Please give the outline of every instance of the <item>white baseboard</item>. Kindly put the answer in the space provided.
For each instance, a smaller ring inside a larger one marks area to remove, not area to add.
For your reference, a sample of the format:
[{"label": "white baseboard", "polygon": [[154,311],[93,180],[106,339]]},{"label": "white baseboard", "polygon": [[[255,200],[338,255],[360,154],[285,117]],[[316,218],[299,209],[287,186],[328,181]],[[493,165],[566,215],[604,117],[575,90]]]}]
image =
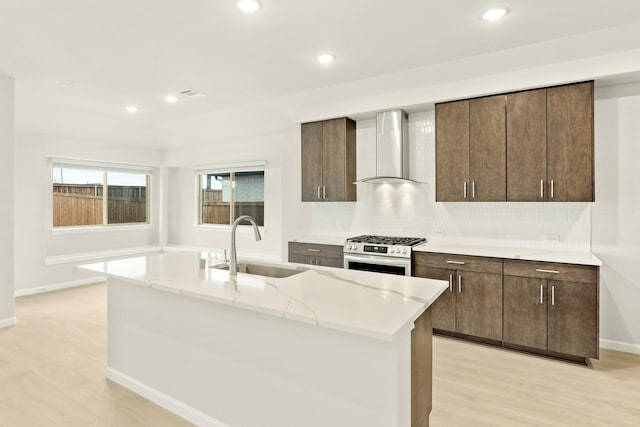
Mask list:
[{"label": "white baseboard", "polygon": [[600,339],[600,347],[606,349],[618,351],[627,353],[636,354],[640,355],[640,345],[622,342],[604,339]]},{"label": "white baseboard", "polygon": [[95,277],[60,283],[33,288],[18,290],[15,291],[15,297],[19,297],[23,296],[36,294],[44,292],[48,292],[62,289],[93,284],[104,282],[108,279],[103,276],[99,276]]},{"label": "white baseboard", "polygon": [[107,367],[106,372],[106,378],[138,394],[165,409],[173,413],[198,426],[205,427],[229,427],[229,426],[202,412],[166,394],[128,376],[112,368]]},{"label": "white baseboard", "polygon": [[16,325],[17,323],[17,318],[15,317],[11,317],[13,318],[9,318],[0,320],[0,328],[2,328]]}]

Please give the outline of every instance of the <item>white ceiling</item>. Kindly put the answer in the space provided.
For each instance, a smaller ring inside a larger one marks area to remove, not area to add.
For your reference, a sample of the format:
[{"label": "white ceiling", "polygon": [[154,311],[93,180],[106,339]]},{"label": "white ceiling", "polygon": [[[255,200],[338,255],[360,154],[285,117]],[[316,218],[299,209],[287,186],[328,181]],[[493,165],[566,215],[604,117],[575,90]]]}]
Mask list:
[{"label": "white ceiling", "polygon": [[[105,136],[129,140],[138,138],[152,141],[156,124],[214,110],[231,108],[378,76],[565,37],[640,22],[640,0],[507,0],[496,3],[492,0],[262,0],[263,8],[254,15],[245,15],[236,8],[234,0],[0,0],[0,73],[16,77],[17,128],[47,131],[44,123],[73,122],[104,129]],[[208,93],[207,98],[192,100],[183,98],[174,106],[163,101],[164,96],[189,88]],[[488,23],[479,18],[483,11],[494,5],[507,5],[511,11],[503,21]],[[316,62],[316,54],[329,50],[338,57],[329,67]],[[123,111],[127,104],[136,104],[141,111],[132,117]],[[121,133],[107,136],[109,125],[119,126]]]}]

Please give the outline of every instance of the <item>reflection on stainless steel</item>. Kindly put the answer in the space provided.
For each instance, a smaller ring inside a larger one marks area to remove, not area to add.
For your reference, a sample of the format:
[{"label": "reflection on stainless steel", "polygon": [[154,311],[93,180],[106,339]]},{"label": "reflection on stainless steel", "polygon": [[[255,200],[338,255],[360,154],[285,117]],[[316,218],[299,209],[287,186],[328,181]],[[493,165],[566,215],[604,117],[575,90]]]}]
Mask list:
[{"label": "reflection on stainless steel", "polygon": [[[294,268],[288,268],[271,265],[261,264],[239,263],[237,266],[237,272],[242,273],[277,278],[283,278],[293,276],[307,270]],[[225,264],[210,266],[213,268],[223,270],[229,270],[229,266]]]},{"label": "reflection on stainless steel", "polygon": [[230,271],[230,276],[235,276],[237,273],[237,263],[236,240],[236,231],[237,227],[242,221],[246,221],[250,222],[253,227],[256,241],[261,241],[261,236],[257,224],[254,218],[250,216],[246,215],[242,215],[235,220],[232,226],[231,235],[231,255],[229,271]]}]

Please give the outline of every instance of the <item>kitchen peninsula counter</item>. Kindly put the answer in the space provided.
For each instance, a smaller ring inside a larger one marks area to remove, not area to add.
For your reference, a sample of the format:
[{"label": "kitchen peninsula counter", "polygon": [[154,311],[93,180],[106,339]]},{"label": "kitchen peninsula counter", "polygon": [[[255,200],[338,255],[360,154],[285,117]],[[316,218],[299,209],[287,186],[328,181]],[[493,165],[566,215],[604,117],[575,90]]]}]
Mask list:
[{"label": "kitchen peninsula counter", "polygon": [[285,279],[238,273],[237,278],[230,278],[228,271],[200,266],[205,254],[191,252],[158,254],[84,265],[79,268],[104,274],[109,279],[108,358],[107,377],[199,425],[260,426],[326,425],[339,426],[427,426],[431,403],[431,339],[430,306],[448,286],[445,281],[285,263],[279,265],[302,271]]}]

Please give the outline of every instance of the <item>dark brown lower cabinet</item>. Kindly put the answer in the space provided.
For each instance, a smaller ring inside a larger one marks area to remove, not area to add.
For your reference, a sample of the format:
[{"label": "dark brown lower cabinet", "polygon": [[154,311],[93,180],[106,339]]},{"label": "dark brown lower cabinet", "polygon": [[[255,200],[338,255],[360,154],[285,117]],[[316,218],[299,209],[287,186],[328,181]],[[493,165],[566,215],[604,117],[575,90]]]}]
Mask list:
[{"label": "dark brown lower cabinet", "polygon": [[343,246],[334,245],[316,244],[296,242],[289,242],[289,250],[288,261],[298,263],[339,268],[344,268],[343,250]]},{"label": "dark brown lower cabinet", "polygon": [[502,275],[467,271],[457,271],[457,278],[456,327],[456,332],[468,335],[495,340],[502,340],[502,313],[503,309],[502,302]]},{"label": "dark brown lower cabinet", "polygon": [[512,276],[504,276],[504,341],[508,343],[545,350],[547,346],[547,317],[546,294],[546,280]]},{"label": "dark brown lower cabinet", "polygon": [[458,255],[416,252],[415,257],[414,276],[447,281],[450,285],[431,306],[432,323],[435,331],[468,339],[472,339],[576,361],[599,357],[599,268],[594,266],[489,258]]},{"label": "dark brown lower cabinet", "polygon": [[[432,323],[434,329],[468,335],[496,341],[502,340],[502,260],[477,257],[421,253],[416,255],[414,276],[449,281],[449,286],[432,305]],[[456,269],[442,268],[455,265]]]},{"label": "dark brown lower cabinet", "polygon": [[598,307],[597,284],[590,284],[555,281],[548,281],[551,293],[551,300],[548,313],[548,350],[555,352],[591,358],[598,358]]},{"label": "dark brown lower cabinet", "polygon": [[598,267],[580,266],[552,263],[539,263],[532,261],[517,261],[505,260],[504,293],[504,342],[552,353],[584,358],[599,358],[599,318]]},{"label": "dark brown lower cabinet", "polygon": [[449,288],[431,305],[431,316],[433,328],[448,331],[455,332],[456,328],[456,293],[453,287],[454,277],[457,277],[455,269],[453,270],[416,265],[414,272],[414,276],[429,278],[439,280],[445,280],[449,281]]}]

